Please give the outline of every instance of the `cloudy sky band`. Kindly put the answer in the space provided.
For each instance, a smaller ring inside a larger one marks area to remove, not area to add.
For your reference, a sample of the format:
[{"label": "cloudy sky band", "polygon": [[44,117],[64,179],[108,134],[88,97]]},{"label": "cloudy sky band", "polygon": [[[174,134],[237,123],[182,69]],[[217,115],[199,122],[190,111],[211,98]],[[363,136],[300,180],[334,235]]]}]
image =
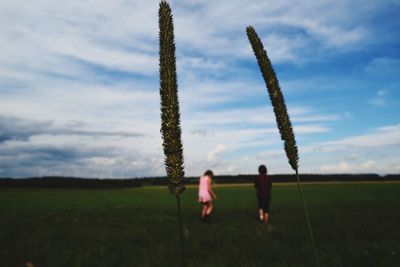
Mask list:
[{"label": "cloudy sky band", "polygon": [[[264,84],[245,34],[245,26],[252,24],[259,33],[277,72],[299,144],[301,170],[305,172],[377,172],[381,174],[399,172],[397,147],[399,142],[399,77],[400,55],[399,50],[400,22],[397,18],[400,1],[303,1],[296,6],[290,1],[191,1],[170,1],[174,16],[177,53],[178,78],[186,174],[197,176],[209,168],[220,174],[254,173],[261,162],[267,164],[271,173],[289,173],[290,169],[285,158]],[[30,3],[17,1],[0,1],[1,37],[0,68],[0,176],[67,175],[81,175],[87,177],[126,177],[164,175],[161,145],[159,109],[157,1],[70,1],[63,3],[45,0]]]}]

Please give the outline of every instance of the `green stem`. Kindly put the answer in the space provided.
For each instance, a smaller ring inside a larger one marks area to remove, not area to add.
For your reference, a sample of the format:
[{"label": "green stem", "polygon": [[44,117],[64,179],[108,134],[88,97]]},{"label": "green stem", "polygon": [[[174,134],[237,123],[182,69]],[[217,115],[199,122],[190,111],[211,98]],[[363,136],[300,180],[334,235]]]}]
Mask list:
[{"label": "green stem", "polygon": [[319,260],[315,243],[312,230],[310,221],[306,205],[304,199],[299,177],[298,171],[296,168],[296,172],[297,182],[300,194],[301,200],[302,201],[305,213],[305,215],[308,227],[309,235],[312,243],[315,261],[316,261],[316,266],[318,267],[320,266],[319,261]]},{"label": "green stem", "polygon": [[184,267],[186,266],[185,253],[184,243],[183,232],[182,220],[181,211],[181,207],[179,194],[176,194],[177,205],[178,215],[179,227],[180,239],[181,247],[182,263],[182,267]]}]

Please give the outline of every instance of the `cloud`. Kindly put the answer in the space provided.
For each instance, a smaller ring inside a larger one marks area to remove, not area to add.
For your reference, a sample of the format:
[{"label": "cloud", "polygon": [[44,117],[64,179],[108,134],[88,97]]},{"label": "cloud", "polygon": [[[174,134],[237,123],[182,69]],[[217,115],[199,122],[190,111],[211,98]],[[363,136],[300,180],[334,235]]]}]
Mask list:
[{"label": "cloud", "polygon": [[[244,35],[244,30],[247,25],[254,25],[263,35],[268,37],[267,47],[276,48],[271,50],[271,58],[276,62],[298,59],[298,50],[306,50],[310,44],[317,44],[321,47],[347,48],[354,49],[353,44],[359,44],[368,37],[369,28],[353,19],[354,15],[351,11],[357,8],[359,16],[367,18],[371,16],[371,10],[378,9],[380,5],[372,4],[366,5],[359,2],[349,1],[338,3],[331,1],[317,3],[309,1],[303,2],[301,6],[295,6],[289,1],[274,2],[256,1],[249,3],[241,1],[231,1],[227,3],[223,1],[203,1],[192,6],[175,2],[171,3],[174,9],[177,35],[177,44],[182,43],[182,47],[189,43],[196,51],[205,50],[210,54],[231,54],[240,57],[252,57],[246,38],[238,38],[239,34]],[[292,39],[286,36],[295,36]]]},{"label": "cloud", "polygon": [[135,127],[135,122],[140,123],[142,128],[153,127],[152,125],[158,123],[159,115],[159,100],[158,91],[149,89],[138,82],[135,87],[135,90],[130,89],[128,85],[116,85],[112,86],[96,85],[89,85],[70,83],[64,84],[50,84],[44,88],[32,88],[23,92],[12,92],[5,94],[0,99],[0,113],[4,116],[30,119],[40,121],[54,121],[58,124],[66,124],[77,119],[89,125],[99,125],[98,127],[103,128],[107,127],[116,128],[128,127],[129,128]]},{"label": "cloud", "polygon": [[320,133],[325,133],[330,131],[331,130],[327,127],[319,125],[302,125],[300,126],[294,126],[294,132],[297,134],[303,134]]},{"label": "cloud", "polygon": [[284,150],[283,148],[279,150],[271,150],[263,152],[260,153],[256,155],[256,158],[260,160],[264,160],[266,159],[270,160],[279,158],[283,158],[287,156],[286,155]]},{"label": "cloud", "polygon": [[400,60],[396,58],[384,57],[378,57],[376,58],[375,58],[370,62],[368,64],[365,68],[365,71],[370,75],[371,75],[376,78],[381,77],[387,78],[390,77],[397,77],[398,75],[398,69],[400,69]]},{"label": "cloud", "polygon": [[24,118],[0,116],[0,127],[2,131],[0,146],[0,161],[1,169],[0,176],[8,176],[23,177],[37,175],[79,175],[87,177],[110,177],[110,170],[115,177],[127,177],[161,175],[163,171],[163,159],[161,147],[161,137],[157,138],[142,125],[142,132],[121,129],[121,125],[117,127],[113,126],[105,130],[103,126],[79,121],[74,121],[64,124],[59,122],[34,120]]},{"label": "cloud", "polygon": [[57,49],[56,54],[66,57],[67,60],[77,60],[94,65],[102,66],[102,67],[116,71],[125,71],[138,74],[147,75],[154,75],[157,71],[158,57],[156,53],[146,53],[142,51],[138,52],[134,51],[125,51],[122,49],[117,49],[114,47],[106,46],[102,46],[98,44],[92,44],[88,41],[81,38],[72,41],[70,37],[63,36],[53,40],[47,40]]},{"label": "cloud", "polygon": [[[61,4],[48,1],[32,4],[27,4],[21,0],[1,4],[1,15],[6,21],[1,28],[3,48],[0,54],[3,64],[8,69],[27,70],[31,73],[50,73],[63,76],[84,79],[88,76],[99,76],[92,67],[99,67],[114,71],[128,71],[135,74],[153,76],[157,73],[158,37],[156,20],[158,7],[158,2],[145,3],[140,1],[115,1],[111,2],[103,1],[91,2],[69,1]],[[370,28],[354,19],[353,11],[356,6],[359,17],[370,18],[373,10],[378,10],[383,7],[377,4],[366,4],[356,1],[345,1],[340,4],[330,1],[322,3],[305,2],[300,6],[295,6],[289,1],[270,3],[262,1],[253,1],[249,3],[242,1],[208,1],[184,3],[171,1],[174,14],[178,60],[190,70],[227,70],[235,60],[245,58],[254,59],[244,31],[247,25],[254,24],[261,33],[274,62],[306,60],[301,56],[312,44],[314,56],[316,48],[337,47],[350,49],[361,48],[360,43],[365,43]]]},{"label": "cloud", "polygon": [[149,152],[137,145],[144,140],[134,140],[125,138],[117,139],[112,139],[108,136],[76,138],[61,136],[41,136],[33,137],[26,141],[16,140],[9,141],[1,145],[0,160],[1,170],[0,175],[5,176],[24,177],[38,175],[78,175],[86,177],[119,177],[129,177],[160,175],[163,173],[163,159],[161,149],[155,154],[152,149]]},{"label": "cloud", "polygon": [[331,114],[329,115],[318,115],[294,116],[293,115],[292,120],[298,123],[309,122],[325,122],[338,121],[342,119],[342,116],[341,116],[337,114]]},{"label": "cloud", "polygon": [[336,150],[352,148],[354,149],[361,148],[380,148],[388,146],[392,146],[392,147],[400,145],[400,125],[396,124],[375,129],[369,133],[361,135],[349,137],[344,138],[339,140],[324,142],[317,145],[317,146],[328,149],[334,149]]},{"label": "cloud", "polygon": [[386,99],[387,93],[387,91],[382,89],[380,90],[378,90],[375,96],[372,100],[369,101],[370,104],[377,107],[384,107],[388,104]]},{"label": "cloud", "polygon": [[377,128],[372,130],[368,133],[325,142],[317,142],[299,146],[300,160],[300,164],[304,172],[318,173],[321,172],[347,172],[351,173],[366,172],[371,172],[383,174],[397,171],[398,151],[400,144],[400,126],[396,124]]},{"label": "cloud", "polygon": [[[190,114],[185,117],[185,110],[183,113],[183,121],[187,120],[186,124],[190,127],[197,127],[202,128],[211,126],[215,129],[222,128],[231,127],[235,125],[242,127],[246,126],[249,128],[264,126],[276,126],[276,121],[272,106],[266,105],[256,107],[240,107],[218,108],[214,110],[206,111],[199,108],[191,110]],[[330,131],[329,129],[321,124],[333,121],[337,121],[342,119],[340,115],[336,114],[325,115],[323,114],[318,114],[312,107],[292,106],[290,108],[291,120],[296,123],[295,127],[298,131],[303,133],[322,132]],[[267,96],[263,96],[267,100]]]},{"label": "cloud", "polygon": [[12,140],[27,140],[30,136],[42,133],[52,124],[50,121],[44,122],[40,122],[29,120],[24,120],[19,118],[0,116],[0,144],[7,141]]},{"label": "cloud", "polygon": [[376,164],[376,162],[372,160],[370,160],[358,164],[354,163],[343,162],[339,162],[335,164],[328,165],[324,165],[320,166],[320,170],[325,173],[340,173],[353,172],[351,173],[357,172],[361,173],[370,172],[374,172],[375,170],[374,168]]},{"label": "cloud", "polygon": [[209,135],[208,131],[203,129],[196,129],[194,130],[193,130],[189,133],[192,135],[196,135],[205,136]]},{"label": "cloud", "polygon": [[224,144],[218,144],[215,148],[208,153],[207,160],[211,162],[217,160],[219,155],[223,153],[227,148]]},{"label": "cloud", "polygon": [[12,140],[20,140],[25,141],[34,136],[39,135],[59,135],[66,136],[70,135],[79,136],[88,136],[92,137],[101,136],[109,136],[132,137],[141,137],[143,134],[132,132],[115,131],[93,130],[86,130],[90,127],[84,123],[75,122],[71,124],[63,126],[57,126],[51,121],[38,121],[13,117],[0,116],[0,143]]},{"label": "cloud", "polygon": [[[0,70],[0,160],[2,175],[29,176],[33,173],[52,174],[67,174],[72,171],[89,177],[104,176],[151,175],[164,174],[160,127],[158,67],[158,1],[65,1],[61,3],[47,0],[32,2],[16,0],[0,2],[1,31]],[[272,172],[287,171],[287,162],[274,154],[282,145],[266,91],[245,32],[245,26],[254,25],[278,71],[296,134],[301,144],[320,149],[321,153],[344,151],[353,141],[360,150],[364,141],[371,145],[377,140],[388,147],[395,142],[395,129],[383,129],[342,139],[334,138],[334,127],[348,119],[345,115],[349,110],[337,113],[340,98],[334,92],[353,92],[365,85],[347,74],[341,78],[330,73],[318,74],[317,68],[329,65],[334,69],[344,54],[349,62],[353,59],[350,53],[372,53],[370,47],[384,41],[378,19],[393,4],[361,1],[305,1],[296,6],[290,1],[207,1],[170,1],[174,16],[178,82],[186,173],[195,176],[211,166],[219,173],[252,172],[262,159],[258,155],[265,155],[272,164]],[[374,104],[392,103],[389,99],[395,99],[397,59],[384,53],[369,57],[357,66],[365,66],[363,74],[381,79],[389,77],[395,83],[379,85],[386,94],[378,93]],[[310,138],[335,141],[311,144]],[[395,169],[397,165],[392,162],[390,166]]]}]

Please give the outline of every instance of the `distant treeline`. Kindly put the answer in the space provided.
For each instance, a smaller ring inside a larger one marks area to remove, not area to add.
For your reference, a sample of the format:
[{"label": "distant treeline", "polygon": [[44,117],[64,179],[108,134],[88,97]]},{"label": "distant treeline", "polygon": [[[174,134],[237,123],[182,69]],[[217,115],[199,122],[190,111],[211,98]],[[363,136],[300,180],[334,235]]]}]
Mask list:
[{"label": "distant treeline", "polygon": [[62,177],[35,177],[31,178],[16,179],[10,178],[0,178],[0,188],[61,188],[67,188],[100,189],[125,188],[138,187],[142,186],[141,180],[135,179],[98,179],[84,178]]},{"label": "distant treeline", "polygon": [[[131,188],[136,187],[158,185],[168,185],[168,180],[164,177],[152,177],[140,178],[118,179],[105,179],[85,178],[63,177],[34,177],[21,179],[11,178],[0,178],[0,188],[72,188],[95,189]],[[345,182],[362,181],[389,181],[400,180],[400,174],[393,174],[382,176],[375,174],[326,174],[322,175],[316,174],[301,174],[300,178],[302,182],[324,182],[341,181]],[[215,176],[214,182],[217,184],[238,183],[251,183],[254,181],[255,175],[239,175],[233,176],[227,175]],[[271,176],[274,182],[296,182],[296,176],[291,174],[280,174]],[[199,179],[198,177],[188,177],[184,179],[186,185],[197,184]]]},{"label": "distant treeline", "polygon": [[[382,176],[375,174],[300,174],[300,180],[303,182],[326,182],[341,181],[345,182],[362,181],[387,181],[400,180],[400,174],[393,174]],[[255,175],[239,175],[237,176],[221,176],[216,178],[217,183],[250,183],[254,181]],[[278,174],[274,175],[271,175],[273,182],[283,182],[281,183],[290,182],[296,182],[297,180],[296,175],[292,174]]]}]

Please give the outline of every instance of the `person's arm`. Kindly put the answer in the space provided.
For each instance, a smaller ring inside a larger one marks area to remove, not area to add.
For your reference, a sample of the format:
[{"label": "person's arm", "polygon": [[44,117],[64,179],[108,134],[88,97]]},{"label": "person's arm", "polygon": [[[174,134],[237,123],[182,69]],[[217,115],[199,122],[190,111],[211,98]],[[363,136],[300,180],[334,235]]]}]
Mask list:
[{"label": "person's arm", "polygon": [[208,190],[213,199],[216,199],[217,197],[215,193],[213,192],[211,183],[211,179],[209,177],[208,179]]},{"label": "person's arm", "polygon": [[269,181],[268,182],[269,184],[269,188],[272,189],[272,179],[269,175]]},{"label": "person's arm", "polygon": [[200,191],[200,186],[201,176],[199,179],[198,192],[198,201],[201,202]]}]

